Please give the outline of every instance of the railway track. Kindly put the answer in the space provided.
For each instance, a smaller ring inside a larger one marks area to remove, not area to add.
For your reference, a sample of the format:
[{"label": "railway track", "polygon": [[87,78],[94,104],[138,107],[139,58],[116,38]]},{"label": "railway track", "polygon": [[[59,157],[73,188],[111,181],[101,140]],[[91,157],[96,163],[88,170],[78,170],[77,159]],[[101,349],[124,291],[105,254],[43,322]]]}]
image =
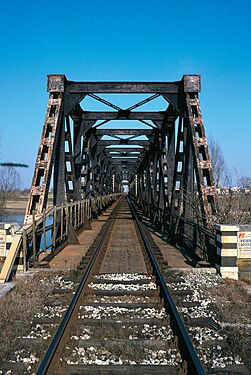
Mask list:
[{"label": "railway track", "polygon": [[206,374],[186,331],[167,287],[158,264],[162,262],[161,254],[136,216],[130,201],[123,197],[118,204],[93,245],[84,258],[80,266],[83,270],[83,276],[70,304],[46,353],[37,371],[37,375],[46,374],[55,374],[60,375],[73,374],[185,374]]}]

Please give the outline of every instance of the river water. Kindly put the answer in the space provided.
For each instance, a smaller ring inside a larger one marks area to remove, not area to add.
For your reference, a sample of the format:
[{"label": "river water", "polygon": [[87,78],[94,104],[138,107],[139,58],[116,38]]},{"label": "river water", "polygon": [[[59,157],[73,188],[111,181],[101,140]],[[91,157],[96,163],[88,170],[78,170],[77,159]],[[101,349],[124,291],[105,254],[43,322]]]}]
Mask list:
[{"label": "river water", "polygon": [[[25,211],[20,211],[22,210],[17,211],[13,210],[4,210],[4,211],[0,217],[0,222],[14,223],[18,223],[21,228],[22,228],[24,219]],[[49,251],[50,248],[51,250],[52,242],[52,230],[50,230],[46,232],[46,245]],[[44,237],[42,233],[40,244],[40,249],[42,249],[44,245]],[[49,216],[47,219],[47,225],[50,225],[52,222],[52,220]]]},{"label": "river water", "polygon": [[0,214],[0,222],[17,222],[21,227],[23,224],[24,219],[25,211],[20,211],[22,210],[17,211],[13,210],[4,210],[2,214],[1,216]]}]

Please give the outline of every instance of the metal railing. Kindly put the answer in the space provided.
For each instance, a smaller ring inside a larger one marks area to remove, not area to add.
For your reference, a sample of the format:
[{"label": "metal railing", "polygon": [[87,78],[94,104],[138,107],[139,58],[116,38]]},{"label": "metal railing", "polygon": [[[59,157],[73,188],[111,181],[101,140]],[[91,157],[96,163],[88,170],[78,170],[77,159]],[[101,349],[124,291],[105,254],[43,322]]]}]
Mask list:
[{"label": "metal railing", "polygon": [[40,217],[35,217],[35,214],[32,215],[32,223],[21,228],[15,235],[10,249],[0,274],[0,284],[9,279],[11,272],[16,270],[21,270],[26,271],[29,265],[36,264],[41,253],[48,253],[48,257],[53,255],[69,243],[77,243],[77,234],[81,232],[84,228],[89,227],[89,223],[91,219],[95,218],[122,194],[118,193],[73,202],[51,207],[44,211]]},{"label": "metal railing", "polygon": [[[202,222],[195,221],[186,218],[182,215],[174,214],[164,209],[159,208],[142,200],[141,199],[141,204],[143,211],[147,210],[150,214],[152,218],[154,223],[159,224],[164,230],[168,231],[170,236],[170,240],[178,243],[180,242],[194,252],[196,252],[202,257],[210,261],[214,260],[216,253],[216,233],[213,229],[209,229],[203,226]],[[176,225],[177,221],[182,224],[183,230],[181,233],[180,229],[180,225]],[[137,198],[131,195],[131,199],[137,204]],[[187,230],[184,230],[185,225]]]},{"label": "metal railing", "polygon": [[40,253],[50,249],[52,251],[68,242],[69,237],[76,235],[85,225],[89,225],[90,220],[97,217],[109,204],[117,198],[121,194],[112,194],[84,200],[76,201],[52,207],[43,212],[40,218],[36,219],[34,214],[33,217],[33,221],[31,225],[22,228],[23,248],[30,259],[35,261]]}]

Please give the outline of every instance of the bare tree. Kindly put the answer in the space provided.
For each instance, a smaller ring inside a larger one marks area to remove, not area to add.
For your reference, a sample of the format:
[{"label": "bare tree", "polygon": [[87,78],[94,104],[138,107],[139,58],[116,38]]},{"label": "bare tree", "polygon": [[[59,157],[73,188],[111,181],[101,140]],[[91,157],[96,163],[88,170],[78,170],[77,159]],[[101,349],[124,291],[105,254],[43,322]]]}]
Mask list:
[{"label": "bare tree", "polygon": [[241,187],[240,183],[241,179],[236,168],[233,168],[232,171],[229,170],[225,172],[224,181],[224,189],[221,190],[220,194],[217,194],[216,199],[216,214],[211,218],[213,224],[220,223],[220,224],[243,225],[249,225],[251,221],[251,205],[250,194],[246,194],[242,191],[238,189],[233,188],[234,184],[233,181],[237,182],[238,186]]},{"label": "bare tree", "polygon": [[20,178],[19,174],[14,167],[3,167],[1,168],[0,169],[0,209],[1,213],[5,206],[8,199],[19,189],[20,185]]},{"label": "bare tree", "polygon": [[[208,144],[216,187],[221,188],[215,199],[215,206],[216,212],[210,214],[209,223],[213,228],[215,224],[223,224],[246,225],[251,223],[251,177],[241,177],[237,169],[233,167],[231,170],[227,168],[224,156],[221,147],[213,138],[209,138]],[[198,197],[190,197],[190,204],[198,214],[199,205],[198,202]],[[236,182],[238,186],[245,190],[245,191],[232,188]]]},{"label": "bare tree", "polygon": [[243,176],[241,178],[240,176],[239,182],[239,186],[244,189],[251,189],[251,177]]},{"label": "bare tree", "polygon": [[215,181],[216,187],[220,187],[221,184],[223,179],[226,172],[226,164],[222,149],[220,145],[211,137],[209,137],[208,140],[208,144],[210,156],[211,159],[213,172]]},{"label": "bare tree", "polygon": [[238,225],[248,225],[250,222],[250,203],[247,201],[245,196],[236,194],[234,194],[230,189],[229,192],[225,195],[218,196],[216,203],[216,208],[217,212],[215,218],[215,223],[225,224]]}]

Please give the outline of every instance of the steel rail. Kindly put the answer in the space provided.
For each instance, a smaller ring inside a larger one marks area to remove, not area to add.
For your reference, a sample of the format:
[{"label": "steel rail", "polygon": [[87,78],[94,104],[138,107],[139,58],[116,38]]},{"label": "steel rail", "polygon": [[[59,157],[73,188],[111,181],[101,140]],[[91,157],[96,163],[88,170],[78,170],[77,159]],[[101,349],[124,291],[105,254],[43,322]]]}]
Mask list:
[{"label": "steel rail", "polygon": [[142,237],[143,242],[146,248],[153,268],[157,283],[160,288],[161,295],[164,300],[164,304],[166,311],[170,316],[170,324],[172,329],[174,333],[178,338],[178,344],[180,352],[182,357],[187,363],[188,374],[195,375],[206,375],[205,371],[200,361],[184,325],[178,312],[172,297],[169,291],[163,276],[155,258],[145,234],[138,219],[134,208],[128,197],[127,197],[130,208],[140,233]]},{"label": "steel rail", "polygon": [[[174,333],[178,338],[178,343],[182,358],[187,364],[188,374],[195,375],[205,375],[205,372],[185,328],[163,277],[154,256],[142,227],[130,200],[128,199],[129,206],[138,228],[144,244],[149,256],[153,268],[157,283],[160,288],[161,297],[164,299],[164,305],[167,312],[170,316],[170,324]],[[64,316],[55,334],[43,359],[35,375],[48,375],[53,374],[55,362],[55,355],[59,354],[61,350],[60,345],[61,341],[77,305],[86,282],[98,255],[106,239],[107,234],[110,228],[119,204],[118,203],[106,227],[99,243],[89,263],[70,304],[66,311]]]},{"label": "steel rail", "polygon": [[120,202],[119,202],[111,216],[108,220],[107,225],[100,241],[86,269],[77,289],[75,293],[55,334],[36,373],[36,375],[45,375],[53,374],[53,368],[51,368],[54,357],[59,349],[60,342],[67,328],[69,322],[73,314],[78,302],[82,292],[91,270],[100,251],[103,245],[110,227],[113,221],[113,218],[116,212]]}]

